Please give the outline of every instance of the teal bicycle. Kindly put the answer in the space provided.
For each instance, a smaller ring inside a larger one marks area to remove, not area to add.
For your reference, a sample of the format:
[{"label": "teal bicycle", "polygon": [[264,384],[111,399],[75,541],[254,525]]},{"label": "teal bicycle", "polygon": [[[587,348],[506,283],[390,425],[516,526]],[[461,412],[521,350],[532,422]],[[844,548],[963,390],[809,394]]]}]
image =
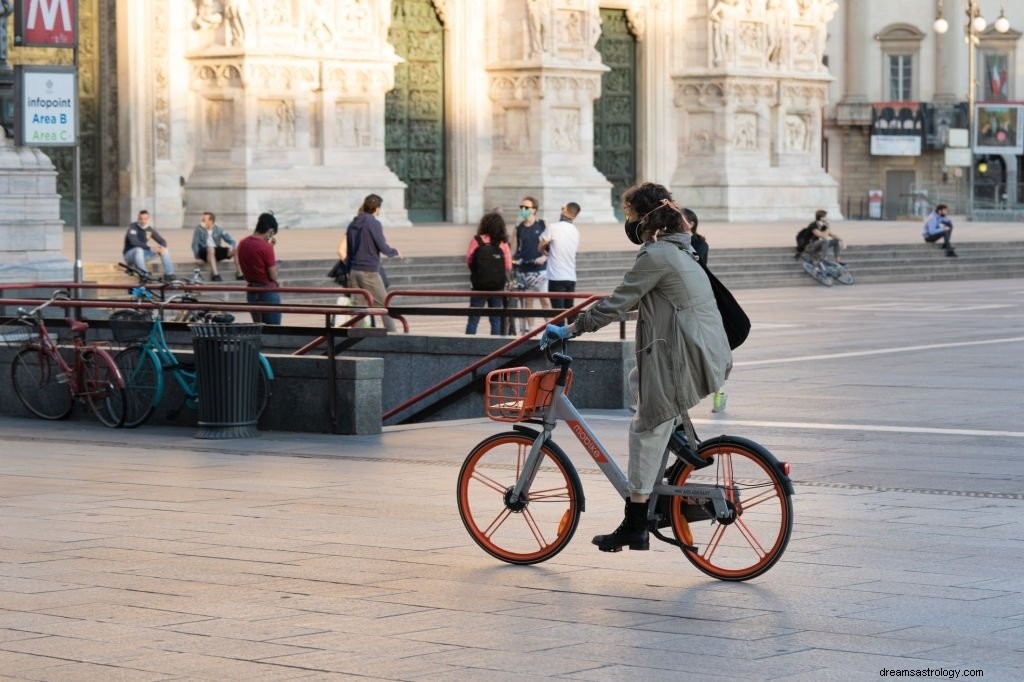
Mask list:
[{"label": "teal bicycle", "polygon": [[[193,365],[187,365],[178,360],[168,345],[162,324],[162,307],[150,311],[128,310],[117,311],[108,319],[115,341],[132,343],[113,358],[127,385],[127,405],[124,427],[137,427],[148,419],[163,400],[168,376],[180,387],[184,397],[183,406],[196,410],[199,402],[196,371]],[[268,359],[260,352],[259,361],[261,369],[257,392],[258,415],[262,415],[270,396],[270,382],[275,378]],[[158,303],[156,296],[147,287],[136,287],[131,290],[132,297],[139,301]],[[208,312],[203,312],[202,319],[194,321],[223,322],[233,321],[233,316]],[[158,302],[164,304],[185,298],[188,294],[177,294]],[[167,415],[173,420],[180,411],[180,406]]]}]

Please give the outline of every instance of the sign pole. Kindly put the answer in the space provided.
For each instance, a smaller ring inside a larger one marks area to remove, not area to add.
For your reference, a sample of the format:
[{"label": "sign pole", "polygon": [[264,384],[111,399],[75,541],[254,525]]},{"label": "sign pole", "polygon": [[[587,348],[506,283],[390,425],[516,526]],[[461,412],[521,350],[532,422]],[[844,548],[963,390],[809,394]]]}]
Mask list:
[{"label": "sign pole", "polygon": [[[82,283],[83,277],[81,206],[81,145],[80,136],[76,135],[73,158],[74,226],[75,255],[73,279],[74,283]],[[79,52],[76,41],[73,53],[73,61],[76,77],[79,69]],[[77,87],[74,96],[76,101],[75,108],[77,115],[79,94]]]}]

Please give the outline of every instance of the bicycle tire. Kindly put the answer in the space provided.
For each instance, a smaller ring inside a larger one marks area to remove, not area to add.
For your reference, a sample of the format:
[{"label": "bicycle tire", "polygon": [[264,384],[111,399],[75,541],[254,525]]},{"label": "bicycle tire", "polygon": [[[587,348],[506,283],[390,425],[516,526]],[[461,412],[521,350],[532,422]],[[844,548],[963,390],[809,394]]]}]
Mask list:
[{"label": "bicycle tire", "polygon": [[123,381],[113,361],[107,353],[99,349],[93,348],[84,350],[81,356],[82,368],[80,396],[101,423],[109,428],[117,428],[124,424],[127,406],[127,396]]},{"label": "bicycle tire", "polygon": [[763,574],[781,558],[791,537],[793,522],[792,485],[771,453],[759,445],[746,439],[724,436],[703,442],[697,453],[701,458],[714,460],[714,464],[695,471],[689,464],[680,470],[672,484],[680,487],[695,478],[694,483],[711,484],[725,489],[727,502],[734,512],[734,518],[723,521],[716,519],[688,522],[685,517],[683,497],[672,497],[669,516],[677,541],[696,549],[683,549],[686,558],[697,568],[709,576],[726,581],[745,581]]},{"label": "bicycle tire", "polygon": [[459,514],[468,532],[476,544],[493,557],[510,564],[527,565],[542,562],[558,554],[569,542],[576,531],[584,504],[581,484],[577,472],[565,454],[550,440],[542,446],[542,460],[526,502],[520,505],[509,505],[508,494],[515,483],[536,436],[518,431],[495,434],[485,439],[473,448],[464,462],[458,476],[457,493]]},{"label": "bicycle tire", "polygon": [[28,411],[42,419],[57,420],[66,418],[70,413],[74,404],[70,388],[55,360],[39,346],[34,344],[25,347],[16,354],[11,366],[11,378],[16,395]]},{"label": "bicycle tire", "polygon": [[120,351],[114,358],[114,362],[121,372],[127,389],[126,412],[124,427],[134,428],[145,422],[151,415],[162,400],[164,385],[163,373],[158,358],[144,346],[136,345]]},{"label": "bicycle tire", "polygon": [[834,273],[833,279],[844,285],[850,285],[854,284],[854,277],[845,266],[840,266],[835,275]]},{"label": "bicycle tire", "polygon": [[824,270],[815,263],[808,260],[803,260],[802,264],[804,271],[821,284],[829,287],[833,286],[833,280]]}]

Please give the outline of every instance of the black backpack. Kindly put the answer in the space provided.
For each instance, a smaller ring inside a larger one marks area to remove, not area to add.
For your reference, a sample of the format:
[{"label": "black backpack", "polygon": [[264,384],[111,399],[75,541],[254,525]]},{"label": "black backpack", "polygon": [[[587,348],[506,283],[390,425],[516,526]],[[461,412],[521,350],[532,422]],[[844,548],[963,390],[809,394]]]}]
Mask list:
[{"label": "black backpack", "polygon": [[796,237],[796,256],[799,256],[804,250],[815,238],[813,232],[817,227],[817,223],[812,223],[799,231]]},{"label": "black backpack", "polygon": [[473,290],[488,291],[495,291],[504,290],[507,280],[504,255],[499,244],[489,243],[484,242],[480,236],[476,236],[477,248],[474,252],[471,270],[471,284]]}]

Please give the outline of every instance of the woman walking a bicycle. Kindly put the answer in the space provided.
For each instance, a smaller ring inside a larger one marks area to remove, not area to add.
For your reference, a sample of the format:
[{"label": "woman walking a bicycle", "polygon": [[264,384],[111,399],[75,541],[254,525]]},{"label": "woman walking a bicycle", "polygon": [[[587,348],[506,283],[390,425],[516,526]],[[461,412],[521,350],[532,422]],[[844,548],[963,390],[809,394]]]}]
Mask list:
[{"label": "woman walking a bicycle", "polygon": [[674,430],[682,424],[692,444],[697,440],[686,411],[723,386],[732,366],[731,350],[709,281],[694,255],[684,214],[665,187],[649,182],[632,188],[623,195],[626,237],[641,247],[632,267],[610,295],[581,314],[571,326],[548,325],[547,337],[567,338],[596,330],[618,320],[627,311],[637,310],[635,345],[637,368],[630,374],[630,386],[639,402],[629,428],[628,447],[629,496],[623,521],[613,533],[592,538],[601,551],[619,551],[625,545],[634,550],[648,550],[648,501],[660,471],[663,455]]}]

